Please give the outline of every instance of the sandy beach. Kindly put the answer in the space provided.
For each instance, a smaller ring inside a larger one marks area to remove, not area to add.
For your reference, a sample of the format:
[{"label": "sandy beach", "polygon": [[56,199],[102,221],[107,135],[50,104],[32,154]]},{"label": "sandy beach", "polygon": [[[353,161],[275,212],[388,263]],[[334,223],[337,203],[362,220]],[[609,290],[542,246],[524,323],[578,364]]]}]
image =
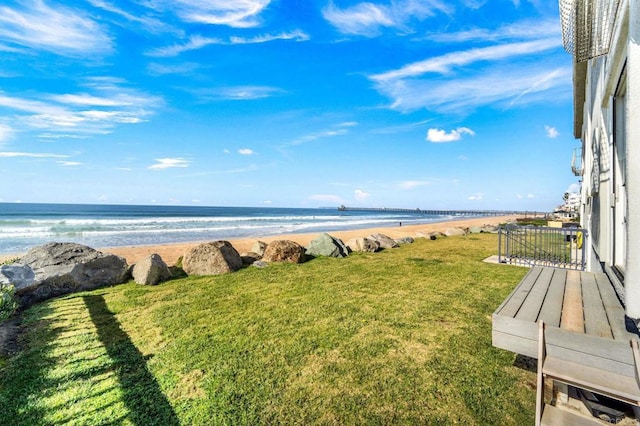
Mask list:
[{"label": "sandy beach", "polygon": [[[382,227],[363,229],[335,231],[329,232],[332,236],[346,241],[356,237],[364,237],[376,233],[382,233],[392,238],[415,237],[423,236],[431,232],[444,231],[448,228],[454,227],[467,228],[472,226],[495,225],[515,220],[518,216],[497,216],[495,217],[487,217],[467,219],[438,223],[391,227]],[[115,254],[124,257],[130,265],[141,259],[153,253],[159,254],[168,265],[174,265],[180,256],[183,256],[185,252],[202,241],[194,242],[147,246],[129,246],[105,248],[100,248],[101,251]],[[305,246],[321,233],[313,233],[293,234],[237,239],[228,239],[239,253],[250,252],[254,242],[259,240],[267,243],[271,241],[285,239],[294,241]]]}]

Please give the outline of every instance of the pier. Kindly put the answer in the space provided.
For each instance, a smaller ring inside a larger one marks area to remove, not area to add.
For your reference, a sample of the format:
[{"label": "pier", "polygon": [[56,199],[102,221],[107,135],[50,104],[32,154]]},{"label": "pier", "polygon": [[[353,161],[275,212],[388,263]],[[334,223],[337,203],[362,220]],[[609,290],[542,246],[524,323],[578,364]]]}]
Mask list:
[{"label": "pier", "polygon": [[546,212],[526,211],[504,210],[445,210],[423,209],[418,208],[414,209],[396,208],[388,208],[384,207],[380,208],[352,207],[342,205],[338,207],[338,211],[380,212],[399,213],[405,213],[431,215],[469,216],[497,216],[518,215],[522,215],[526,217],[544,217],[548,214]]}]

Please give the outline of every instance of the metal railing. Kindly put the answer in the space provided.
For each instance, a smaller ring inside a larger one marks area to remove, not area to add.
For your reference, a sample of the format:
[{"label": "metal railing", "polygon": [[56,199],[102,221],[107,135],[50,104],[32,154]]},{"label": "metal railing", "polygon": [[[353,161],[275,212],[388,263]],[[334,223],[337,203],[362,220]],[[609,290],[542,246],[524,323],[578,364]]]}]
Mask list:
[{"label": "metal railing", "polygon": [[561,228],[530,226],[505,225],[499,228],[499,239],[498,254],[499,262],[517,265],[536,266],[546,266],[566,269],[585,270],[586,262],[586,245],[587,230],[574,227],[565,227]]}]

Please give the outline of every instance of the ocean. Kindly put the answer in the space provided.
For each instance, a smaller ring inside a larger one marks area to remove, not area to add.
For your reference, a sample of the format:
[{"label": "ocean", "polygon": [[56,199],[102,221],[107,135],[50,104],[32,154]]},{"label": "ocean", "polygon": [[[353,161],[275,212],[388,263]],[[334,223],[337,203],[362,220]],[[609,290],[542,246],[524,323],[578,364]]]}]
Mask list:
[{"label": "ocean", "polygon": [[309,232],[328,232],[337,230],[392,226],[439,222],[456,219],[452,216],[430,215],[416,212],[402,213],[379,211],[340,211],[336,208],[284,208],[124,205],[41,204],[27,203],[0,203],[0,254],[24,253],[32,247],[50,242],[75,242],[98,248],[137,245],[150,245],[196,241],[207,241]]}]

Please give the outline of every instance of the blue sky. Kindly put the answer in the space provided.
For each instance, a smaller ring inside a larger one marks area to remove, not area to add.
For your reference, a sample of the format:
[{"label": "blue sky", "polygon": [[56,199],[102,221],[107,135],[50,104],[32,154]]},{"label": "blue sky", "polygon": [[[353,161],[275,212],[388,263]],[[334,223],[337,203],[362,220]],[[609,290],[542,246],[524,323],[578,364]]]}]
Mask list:
[{"label": "blue sky", "polygon": [[0,166],[3,176],[0,201],[87,203],[305,207],[346,205],[380,207],[548,210],[561,203],[563,193],[578,181],[570,172],[571,151],[579,145],[572,137],[571,57],[562,50],[557,1],[549,0],[405,0],[364,2],[340,0],[72,0],[9,0],[0,7]]}]

